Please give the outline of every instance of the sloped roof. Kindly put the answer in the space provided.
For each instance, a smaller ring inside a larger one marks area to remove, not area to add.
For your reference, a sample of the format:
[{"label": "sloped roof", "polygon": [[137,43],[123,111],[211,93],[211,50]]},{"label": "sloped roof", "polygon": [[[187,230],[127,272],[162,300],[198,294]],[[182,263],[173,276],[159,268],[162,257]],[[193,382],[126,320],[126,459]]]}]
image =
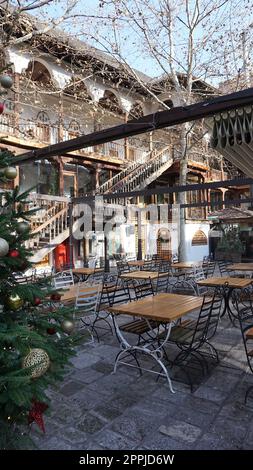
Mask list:
[{"label": "sloped roof", "polygon": [[[92,60],[105,65],[112,69],[119,74],[124,75],[124,81],[128,80],[138,88],[140,88],[134,75],[135,73],[140,80],[153,88],[155,92],[159,93],[159,86],[166,83],[172,83],[172,79],[170,74],[154,78],[136,69],[128,68],[126,64],[121,62],[111,54],[90,45],[85,42],[75,38],[71,38],[69,34],[58,28],[53,28],[39,36],[35,36],[37,41],[35,45],[41,50],[46,51],[47,43],[50,43],[50,55],[60,56],[60,48],[62,46],[63,60],[66,59],[63,52],[67,50],[71,53],[76,54],[79,58]],[[11,19],[10,14],[11,35],[14,37],[19,37],[34,30],[38,31],[44,28],[47,24],[40,21],[33,16],[27,13],[23,13],[19,16]],[[216,94],[216,89],[202,80],[196,80],[194,87],[196,91],[203,92],[205,90],[209,93]],[[187,74],[177,73],[179,80],[183,82]],[[4,15],[7,7],[3,4],[0,8]],[[12,12],[13,8],[8,4],[8,11]],[[135,71],[132,74],[131,70]],[[125,75],[128,73],[128,77]],[[144,88],[142,91],[145,92]]]},{"label": "sloped roof", "polygon": [[231,208],[226,208],[216,211],[212,212],[208,214],[208,218],[210,219],[229,220],[248,219],[253,218],[253,211],[245,209],[243,209],[235,207],[229,207]]}]

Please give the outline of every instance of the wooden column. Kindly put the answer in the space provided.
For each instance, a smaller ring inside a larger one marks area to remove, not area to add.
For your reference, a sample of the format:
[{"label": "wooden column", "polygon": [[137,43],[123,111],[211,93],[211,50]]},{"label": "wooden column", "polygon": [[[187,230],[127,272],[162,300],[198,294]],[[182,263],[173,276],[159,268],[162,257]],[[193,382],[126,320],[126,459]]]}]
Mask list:
[{"label": "wooden column", "polygon": [[63,161],[61,157],[58,157],[59,173],[59,192],[60,196],[63,196],[64,192],[64,177],[63,172],[64,166]]},{"label": "wooden column", "polygon": [[[124,138],[124,154],[125,160],[129,161],[129,147],[128,138],[126,138],[128,137]],[[128,120],[129,114],[130,113],[126,112],[125,111],[124,118],[125,124]]]},{"label": "wooden column", "polygon": [[96,165],[95,174],[95,186],[97,189],[100,185],[99,176],[100,176],[101,168],[100,164],[98,164]]},{"label": "wooden column", "polygon": [[153,149],[153,131],[149,132],[149,150],[152,151]]}]

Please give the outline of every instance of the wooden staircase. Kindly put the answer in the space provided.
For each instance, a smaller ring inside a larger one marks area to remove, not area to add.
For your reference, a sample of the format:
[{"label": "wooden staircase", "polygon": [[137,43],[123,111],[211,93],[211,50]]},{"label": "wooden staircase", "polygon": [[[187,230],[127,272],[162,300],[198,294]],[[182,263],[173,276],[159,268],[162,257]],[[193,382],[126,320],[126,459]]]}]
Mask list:
[{"label": "wooden staircase", "polygon": [[39,262],[58,245],[69,237],[68,212],[68,208],[69,198],[63,197],[35,194],[31,194],[29,199],[27,202],[27,209],[31,209],[35,208],[39,210],[31,217],[31,233],[32,237],[26,242],[26,246],[34,252],[34,254],[30,259],[31,262],[37,263]]},{"label": "wooden staircase", "polygon": [[171,166],[174,160],[174,154],[173,147],[170,145],[159,151],[153,151],[151,158],[143,163],[135,163],[134,165],[130,165],[126,170],[124,170],[103,185],[96,189],[96,194],[103,194],[112,192],[113,193],[128,192],[144,188],[154,181]]}]

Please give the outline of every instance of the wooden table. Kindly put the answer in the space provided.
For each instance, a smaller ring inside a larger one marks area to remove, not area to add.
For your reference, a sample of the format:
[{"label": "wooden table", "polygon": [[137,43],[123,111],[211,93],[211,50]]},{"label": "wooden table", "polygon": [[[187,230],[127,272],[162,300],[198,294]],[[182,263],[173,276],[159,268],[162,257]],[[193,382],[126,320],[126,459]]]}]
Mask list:
[{"label": "wooden table", "polygon": [[184,262],[172,263],[171,266],[172,268],[179,269],[189,269],[194,267],[195,266],[201,266],[202,262],[198,261],[200,262],[188,261],[190,262]]},{"label": "wooden table", "polygon": [[253,263],[237,263],[227,266],[227,268],[236,271],[236,270],[241,271],[253,271]]},{"label": "wooden table", "polygon": [[[154,296],[150,296],[140,300],[135,301],[109,308],[112,315],[117,336],[120,342],[122,349],[115,358],[114,372],[115,374],[119,363],[132,367],[136,367],[141,370],[140,364],[136,357],[137,353],[148,355],[159,365],[163,372],[158,372],[158,374],[163,376],[167,379],[171,392],[174,393],[168,370],[163,361],[163,347],[169,338],[172,322],[201,307],[204,298],[191,296],[165,293],[161,293]],[[163,340],[158,341],[159,330],[152,330],[150,325],[150,333],[147,342],[136,345],[131,345],[124,335],[117,322],[117,318],[119,314],[134,316],[143,318],[147,323],[151,320],[163,323],[165,332]],[[128,355],[136,360],[137,365],[124,361],[124,357]],[[157,374],[154,370],[145,368],[145,370]]]},{"label": "wooden table", "polygon": [[[149,271],[142,270],[138,271],[135,271],[124,273],[119,277],[126,279],[145,280],[149,279],[153,280],[158,278],[159,274],[159,272],[157,271]],[[165,276],[169,273],[161,273]]]},{"label": "wooden table", "polygon": [[145,261],[143,260],[131,260],[133,261],[129,261],[127,262],[129,266],[140,267],[144,265],[145,263]]},{"label": "wooden table", "polygon": [[201,286],[214,287],[219,287],[223,290],[224,304],[224,308],[221,317],[227,312],[230,319],[233,324],[237,318],[234,313],[230,307],[230,300],[233,289],[242,289],[247,287],[252,284],[252,279],[247,278],[225,277],[214,277],[198,281],[197,284]]},{"label": "wooden table", "polygon": [[252,283],[251,279],[244,278],[228,277],[212,277],[214,278],[209,278],[202,280],[198,281],[197,284],[201,286],[216,287],[227,285],[227,287],[232,288],[243,288],[247,287]]},{"label": "wooden table", "polygon": [[102,268],[93,268],[83,267],[81,268],[75,268],[72,270],[73,274],[77,275],[79,277],[84,281],[84,280],[88,279],[89,276],[93,274],[100,273],[104,271]]},{"label": "wooden table", "polygon": [[88,286],[84,283],[79,283],[81,284],[76,284],[71,286],[67,289],[62,290],[62,293],[60,290],[58,291],[61,296],[61,302],[65,303],[69,302],[74,302],[77,296],[79,288],[80,289],[82,289],[82,292],[87,292],[87,295],[91,293],[96,291],[101,290],[101,288],[102,284],[94,284],[94,286]]}]

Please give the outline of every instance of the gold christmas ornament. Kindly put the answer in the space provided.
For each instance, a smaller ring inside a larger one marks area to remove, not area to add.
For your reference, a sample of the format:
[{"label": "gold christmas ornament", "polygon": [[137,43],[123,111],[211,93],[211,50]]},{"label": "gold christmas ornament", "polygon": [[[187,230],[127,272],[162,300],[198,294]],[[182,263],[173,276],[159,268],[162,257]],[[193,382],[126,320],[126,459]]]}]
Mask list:
[{"label": "gold christmas ornament", "polygon": [[4,172],[4,176],[8,179],[12,180],[16,178],[17,174],[17,171],[15,167],[7,167]]},{"label": "gold christmas ornament", "polygon": [[71,334],[73,331],[75,327],[75,326],[74,322],[73,322],[69,320],[65,320],[61,323],[61,327],[64,332],[68,334]]},{"label": "gold christmas ornament", "polygon": [[20,295],[15,294],[11,295],[7,298],[6,305],[8,308],[14,311],[15,311],[22,307],[23,303],[24,303],[23,299],[22,299],[18,296]]},{"label": "gold christmas ornament", "polygon": [[0,257],[2,257],[6,256],[9,251],[9,245],[7,241],[5,239],[1,238],[0,239]]},{"label": "gold christmas ornament", "polygon": [[32,372],[31,373],[31,377],[34,378],[38,378],[45,374],[47,371],[50,365],[50,359],[46,351],[42,349],[38,348],[34,348],[30,350],[30,351],[27,355],[23,360],[22,367],[26,369],[33,366]]}]

